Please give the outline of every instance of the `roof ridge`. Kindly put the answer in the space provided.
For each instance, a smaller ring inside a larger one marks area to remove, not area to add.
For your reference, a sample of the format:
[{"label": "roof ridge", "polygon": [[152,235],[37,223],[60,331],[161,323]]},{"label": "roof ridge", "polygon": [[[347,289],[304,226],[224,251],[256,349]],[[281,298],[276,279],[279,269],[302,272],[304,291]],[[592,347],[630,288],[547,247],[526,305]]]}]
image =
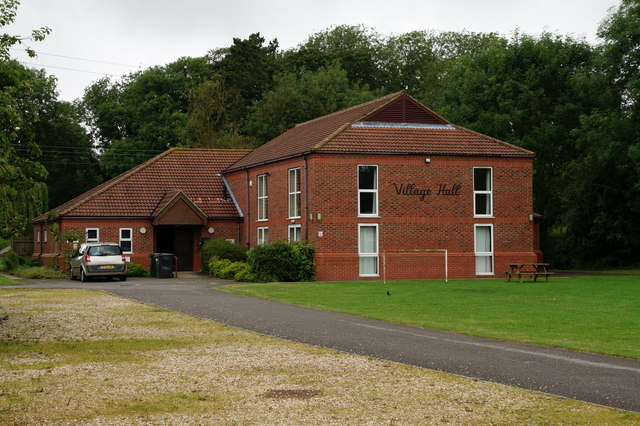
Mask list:
[{"label": "roof ridge", "polygon": [[465,131],[484,138],[511,148],[525,152],[531,155],[535,155],[535,152],[526,149],[510,143],[492,137],[458,125],[453,124],[454,127],[460,130]]},{"label": "roof ridge", "polygon": [[252,148],[216,148],[194,147],[171,147],[168,151],[202,151],[225,152],[249,152],[253,150]]},{"label": "roof ridge", "polygon": [[[136,173],[172,153],[172,149],[165,151],[129,170],[105,182],[91,190],[89,194],[86,193],[82,194],[66,203],[72,203],[63,210],[56,213],[59,215],[63,215],[89,201],[108,190],[128,177]],[[55,208],[45,213],[43,216],[56,209]]]},{"label": "roof ridge", "polygon": [[[392,99],[406,93],[403,89],[402,91],[397,92],[378,98],[359,104],[319,117],[303,122],[296,124],[294,127],[300,126],[330,117],[358,108],[360,108],[369,104],[380,101],[386,98]],[[377,108],[362,115],[365,116],[380,108]],[[389,102],[386,102],[382,105],[385,105]]]},{"label": "roof ridge", "polygon": [[[340,134],[353,125],[353,123],[358,121],[365,117],[374,113],[390,103],[401,96],[407,92],[403,91],[399,91],[381,98],[376,99],[369,102],[358,105],[345,110],[339,111],[335,114],[344,112],[352,108],[361,107],[366,105],[375,101],[378,102],[383,99],[388,98],[380,105],[372,110],[362,114],[359,118],[353,121],[345,123],[341,126],[335,131],[317,144],[311,150],[318,150],[328,143]],[[329,116],[324,116],[324,118]],[[330,116],[334,114],[330,114]]]}]

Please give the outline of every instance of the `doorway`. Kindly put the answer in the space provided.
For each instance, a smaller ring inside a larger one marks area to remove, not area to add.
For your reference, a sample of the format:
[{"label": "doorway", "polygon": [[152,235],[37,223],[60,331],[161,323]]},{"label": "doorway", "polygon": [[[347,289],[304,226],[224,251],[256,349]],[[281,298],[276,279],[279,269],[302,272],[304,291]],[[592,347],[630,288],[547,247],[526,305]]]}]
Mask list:
[{"label": "doorway", "polygon": [[194,237],[196,228],[192,227],[170,226],[162,226],[155,229],[156,235],[156,252],[161,253],[172,253],[178,258],[178,271],[193,271]]}]

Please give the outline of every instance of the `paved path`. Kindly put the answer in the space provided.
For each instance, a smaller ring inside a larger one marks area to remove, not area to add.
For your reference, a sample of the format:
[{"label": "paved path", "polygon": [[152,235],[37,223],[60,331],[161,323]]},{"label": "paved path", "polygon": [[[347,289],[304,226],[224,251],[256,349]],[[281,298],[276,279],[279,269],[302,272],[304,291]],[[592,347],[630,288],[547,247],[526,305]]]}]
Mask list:
[{"label": "paved path", "polygon": [[230,294],[213,288],[216,283],[212,278],[191,278],[157,279],[130,279],[126,282],[101,282],[81,283],[68,280],[29,281],[26,287],[49,288],[89,288],[102,290],[120,296],[276,337],[357,354],[378,358],[567,397],[633,411],[640,411],[640,361],[608,356],[472,337],[328,312]]}]

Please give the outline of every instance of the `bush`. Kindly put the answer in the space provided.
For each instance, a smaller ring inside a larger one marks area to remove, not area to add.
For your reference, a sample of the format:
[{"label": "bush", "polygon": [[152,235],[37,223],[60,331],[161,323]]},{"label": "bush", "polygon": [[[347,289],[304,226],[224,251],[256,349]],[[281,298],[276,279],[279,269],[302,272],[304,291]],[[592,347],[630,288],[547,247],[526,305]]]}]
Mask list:
[{"label": "bush", "polygon": [[208,240],[204,243],[201,249],[202,264],[208,264],[211,259],[215,257],[222,259],[227,259],[233,262],[242,262],[246,261],[246,253],[240,244],[230,242],[221,237],[217,237]]},{"label": "bush", "polygon": [[127,262],[127,276],[130,277],[148,277],[150,276],[150,272],[146,269],[140,265],[138,264]]},{"label": "bush", "polygon": [[2,258],[0,258],[0,272],[8,272],[8,267],[6,261]]},{"label": "bush", "polygon": [[232,262],[227,259],[213,259],[208,265],[211,276],[223,279],[232,279],[238,281],[249,281],[251,276],[250,273],[250,269],[248,264],[243,262]]},{"label": "bush", "polygon": [[29,279],[51,279],[66,278],[68,275],[64,272],[46,267],[42,266],[37,266],[35,267],[26,267],[18,268],[12,271],[12,274],[20,278]]},{"label": "bush", "polygon": [[313,246],[309,243],[295,243],[291,244],[284,241],[277,241],[276,243],[260,245],[253,248],[248,252],[247,257],[251,272],[257,280],[264,281],[282,281],[286,282],[297,281],[312,281],[315,274],[315,266],[313,260],[315,252]]},{"label": "bush", "polygon": [[11,272],[19,268],[23,262],[22,258],[13,250],[9,250],[6,255],[5,260],[7,266],[7,270]]}]

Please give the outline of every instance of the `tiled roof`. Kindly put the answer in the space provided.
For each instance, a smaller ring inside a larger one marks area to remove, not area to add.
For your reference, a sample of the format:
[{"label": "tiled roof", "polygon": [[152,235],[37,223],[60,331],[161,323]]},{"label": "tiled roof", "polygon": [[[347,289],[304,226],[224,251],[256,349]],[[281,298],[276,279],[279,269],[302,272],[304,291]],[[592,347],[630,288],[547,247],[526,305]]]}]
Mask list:
[{"label": "tiled roof", "polygon": [[344,126],[348,126],[353,122],[359,120],[403,94],[399,92],[347,109],[300,124],[259,147],[233,165],[229,170],[238,169],[303,154],[312,151],[316,146],[329,139]]},{"label": "tiled roof", "polygon": [[[300,124],[256,149],[231,166],[227,171],[253,166],[313,152],[321,152],[411,154],[523,157],[533,157],[533,153],[523,149],[450,123],[403,92],[399,92],[360,105]],[[381,121],[393,121],[386,123]]]},{"label": "tiled roof", "polygon": [[381,153],[404,154],[481,156],[528,157],[533,155],[531,152],[515,146],[466,129],[458,126],[451,125],[439,127],[385,127],[353,126],[348,128],[322,147],[320,151],[325,152]]},{"label": "tiled roof", "polygon": [[[71,200],[53,210],[60,216],[83,217],[151,217],[160,204],[168,202],[178,191],[182,191],[204,214],[211,218],[219,218],[240,217],[233,201],[225,198],[224,183],[219,173],[247,154],[250,150],[229,150],[173,148]],[[48,213],[34,220],[41,221],[47,219]]]}]

